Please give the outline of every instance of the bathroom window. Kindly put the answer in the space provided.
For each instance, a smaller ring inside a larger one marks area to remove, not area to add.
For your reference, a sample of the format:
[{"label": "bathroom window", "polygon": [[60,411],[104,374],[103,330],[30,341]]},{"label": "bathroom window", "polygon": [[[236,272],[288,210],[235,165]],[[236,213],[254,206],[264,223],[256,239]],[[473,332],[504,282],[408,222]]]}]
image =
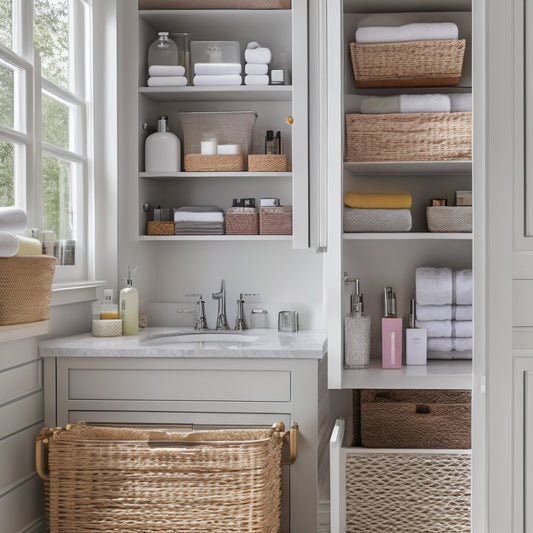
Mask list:
[{"label": "bathroom window", "polygon": [[91,67],[89,13],[92,0],[0,0],[0,123],[0,205],[17,205],[26,209],[28,216],[28,229],[38,229],[46,253],[57,256],[56,281],[71,281],[88,279],[87,250],[90,162],[88,145],[91,120],[89,116]]}]

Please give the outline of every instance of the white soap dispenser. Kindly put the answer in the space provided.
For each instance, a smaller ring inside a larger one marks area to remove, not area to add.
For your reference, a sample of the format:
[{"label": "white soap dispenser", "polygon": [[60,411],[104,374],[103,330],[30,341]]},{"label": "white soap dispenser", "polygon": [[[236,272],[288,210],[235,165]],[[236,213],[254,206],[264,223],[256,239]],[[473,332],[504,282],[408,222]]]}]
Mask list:
[{"label": "white soap dispenser", "polygon": [[147,137],[145,143],[145,172],[177,172],[181,170],[181,143],[179,138],[174,134],[168,130],[168,117],[164,115],[159,118],[158,123],[157,131]]},{"label": "white soap dispenser", "polygon": [[406,328],[406,365],[427,365],[427,330],[425,329],[416,327],[416,308],[415,299],[411,297],[410,304],[410,310],[408,324],[408,328]]},{"label": "white soap dispenser", "polygon": [[128,266],[126,283],[128,285],[120,291],[120,317],[122,320],[122,335],[138,335],[139,331],[139,298],[138,291],[133,287],[131,275],[132,272],[137,270],[137,267]]},{"label": "white soap dispenser", "polygon": [[347,368],[361,369],[369,367],[370,359],[370,345],[371,317],[364,314],[364,306],[363,295],[360,288],[360,282],[359,278],[353,279],[345,278],[345,282],[353,282],[355,285],[354,292],[350,297],[350,312],[344,317],[344,363]]}]

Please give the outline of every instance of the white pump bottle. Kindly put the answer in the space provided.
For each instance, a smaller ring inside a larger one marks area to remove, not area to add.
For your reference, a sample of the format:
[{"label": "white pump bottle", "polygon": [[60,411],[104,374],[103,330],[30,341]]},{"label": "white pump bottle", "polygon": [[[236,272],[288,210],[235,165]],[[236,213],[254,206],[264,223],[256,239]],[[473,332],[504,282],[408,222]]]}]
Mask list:
[{"label": "white pump bottle", "polygon": [[120,317],[122,320],[122,335],[138,335],[139,331],[139,298],[138,291],[134,288],[132,283],[131,272],[137,270],[137,267],[128,266],[128,270],[126,282],[127,286],[120,291],[119,303],[120,311]]}]

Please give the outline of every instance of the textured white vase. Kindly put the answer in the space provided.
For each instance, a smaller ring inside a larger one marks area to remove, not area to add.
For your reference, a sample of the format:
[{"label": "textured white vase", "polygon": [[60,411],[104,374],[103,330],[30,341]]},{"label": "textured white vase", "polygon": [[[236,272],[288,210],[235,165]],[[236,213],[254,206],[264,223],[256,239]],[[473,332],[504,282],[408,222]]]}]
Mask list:
[{"label": "textured white vase", "polygon": [[349,368],[364,368],[368,367],[370,360],[370,339],[371,317],[365,315],[349,314],[345,316],[344,329],[344,358],[345,366]]}]

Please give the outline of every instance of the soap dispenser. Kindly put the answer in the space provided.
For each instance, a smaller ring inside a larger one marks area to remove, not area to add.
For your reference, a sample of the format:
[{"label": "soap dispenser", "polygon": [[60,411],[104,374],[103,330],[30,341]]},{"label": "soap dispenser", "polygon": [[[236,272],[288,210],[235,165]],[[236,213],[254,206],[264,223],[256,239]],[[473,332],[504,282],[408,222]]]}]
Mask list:
[{"label": "soap dispenser", "polygon": [[132,272],[137,270],[137,267],[128,266],[127,271],[127,278],[126,280],[127,286],[120,291],[120,317],[122,320],[122,331],[123,335],[138,335],[139,331],[139,298],[138,291],[133,286],[131,274]]},{"label": "soap dispenser", "polygon": [[371,317],[364,314],[364,303],[359,278],[345,278],[345,283],[354,283],[354,292],[350,297],[350,311],[344,318],[344,363],[347,368],[359,369],[368,367],[370,362],[370,343]]},{"label": "soap dispenser", "polygon": [[410,304],[410,310],[408,322],[408,326],[405,331],[406,337],[406,365],[427,365],[427,330],[423,328],[416,328],[416,308],[415,299],[411,297]]},{"label": "soap dispenser", "polygon": [[145,143],[145,172],[178,172],[181,168],[181,143],[178,137],[168,130],[168,117],[164,115],[159,118],[158,122],[157,131],[147,137]]},{"label": "soap dispenser", "polygon": [[402,318],[397,317],[396,304],[396,295],[393,291],[392,287],[389,286],[384,288],[384,316],[381,321],[382,337],[382,368],[387,369],[394,369],[401,368],[402,364]]}]

